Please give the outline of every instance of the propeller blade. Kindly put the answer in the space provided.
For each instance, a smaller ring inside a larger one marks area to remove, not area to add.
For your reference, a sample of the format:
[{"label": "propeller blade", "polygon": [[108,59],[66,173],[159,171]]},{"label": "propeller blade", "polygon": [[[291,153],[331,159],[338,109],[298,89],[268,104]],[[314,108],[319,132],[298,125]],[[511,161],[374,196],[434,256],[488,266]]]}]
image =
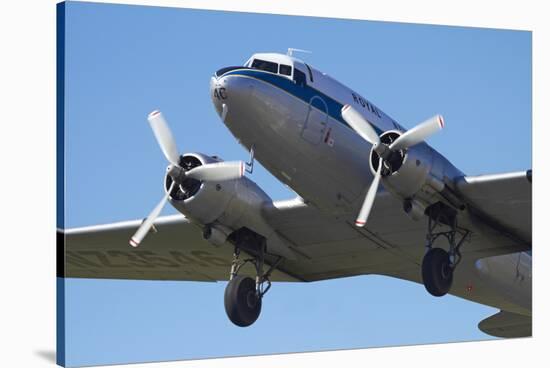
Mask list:
[{"label": "propeller blade", "polygon": [[378,134],[374,129],[371,124],[364,119],[362,115],[358,112],[350,105],[345,105],[341,111],[343,119],[365,140],[373,145],[379,145],[380,141]]},{"label": "propeller blade", "polygon": [[444,126],[444,121],[442,115],[437,115],[423,122],[411,129],[407,131],[402,135],[398,139],[389,146],[390,150],[399,150],[408,148],[426,140],[427,138],[443,128]]},{"label": "propeller blade", "polygon": [[129,242],[130,245],[137,248],[144,238],[148,233],[153,225],[154,222],[161,212],[165,205],[169,196],[173,189],[176,181],[173,181],[170,188],[157,205],[145,220],[140,226],[136,232],[132,237]]},{"label": "propeller blade", "polygon": [[232,161],[228,162],[220,162],[207,164],[196,167],[186,172],[187,177],[203,181],[223,181],[241,178],[244,174],[244,162],[240,161]]},{"label": "propeller blade", "polygon": [[378,169],[370,186],[358,216],[355,223],[357,227],[361,227],[365,226],[374,202],[381,177],[381,172],[383,163],[383,159],[380,159],[379,162]]},{"label": "propeller blade", "polygon": [[171,131],[161,112],[157,110],[149,113],[148,120],[156,138],[158,143],[162,150],[167,160],[174,165],[178,165],[179,159],[179,152],[175,140]]}]

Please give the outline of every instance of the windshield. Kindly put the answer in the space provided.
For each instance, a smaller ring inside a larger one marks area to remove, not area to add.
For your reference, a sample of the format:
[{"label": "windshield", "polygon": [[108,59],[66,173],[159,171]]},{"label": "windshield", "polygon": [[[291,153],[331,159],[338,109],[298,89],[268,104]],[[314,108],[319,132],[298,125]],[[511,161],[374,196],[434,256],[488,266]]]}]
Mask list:
[{"label": "windshield", "polygon": [[252,64],[251,67],[257,69],[264,70],[269,72],[276,73],[278,72],[278,64],[273,62],[263,60],[259,59],[255,59]]}]

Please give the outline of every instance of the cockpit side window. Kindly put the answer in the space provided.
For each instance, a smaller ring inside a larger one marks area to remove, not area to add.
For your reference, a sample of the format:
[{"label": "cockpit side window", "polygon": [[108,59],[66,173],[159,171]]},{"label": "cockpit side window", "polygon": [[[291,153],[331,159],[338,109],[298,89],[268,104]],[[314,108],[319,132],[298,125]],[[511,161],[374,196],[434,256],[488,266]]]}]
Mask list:
[{"label": "cockpit side window", "polygon": [[279,67],[279,74],[290,76],[292,74],[292,70],[291,66],[283,64],[280,64]]},{"label": "cockpit side window", "polygon": [[305,86],[306,84],[306,74],[296,68],[294,70],[294,78],[293,78],[295,82],[298,86]]},{"label": "cockpit side window", "polygon": [[278,71],[278,64],[272,62],[259,59],[255,59],[252,64],[251,67],[257,69],[264,70],[273,73],[277,73]]}]

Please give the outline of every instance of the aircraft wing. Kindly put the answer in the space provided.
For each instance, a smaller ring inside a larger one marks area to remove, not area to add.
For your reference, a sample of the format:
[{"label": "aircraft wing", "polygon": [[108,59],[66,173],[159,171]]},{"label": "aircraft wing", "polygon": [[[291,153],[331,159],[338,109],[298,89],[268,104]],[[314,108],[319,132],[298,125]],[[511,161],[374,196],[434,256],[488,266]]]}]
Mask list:
[{"label": "aircraft wing", "polygon": [[[420,267],[424,251],[427,220],[414,221],[405,214],[399,201],[387,191],[379,190],[367,227],[359,228],[354,225],[354,216],[341,216],[324,212],[305,203],[300,198],[275,202],[263,209],[263,217],[291,247],[297,255],[295,260],[284,260],[272,274],[271,281],[313,281],[367,274],[382,274],[422,284]],[[66,277],[118,279],[208,281],[228,280],[233,248],[229,243],[216,248],[202,237],[201,228],[180,214],[158,218],[153,231],[138,248],[132,248],[127,242],[140,224],[139,220],[58,231],[58,275]],[[470,211],[495,225],[497,235],[490,238],[474,231],[463,246],[464,260],[456,271],[452,294],[488,305],[498,306],[499,297],[493,289],[477,282],[476,259],[530,249],[531,229],[531,185],[525,173],[463,178],[457,185],[457,190],[468,203]],[[522,336],[529,333],[530,319],[514,313],[502,312],[480,323],[479,328],[494,336]],[[255,275],[251,268],[243,268],[242,274]],[[513,232],[515,236],[500,234],[502,229]],[[476,286],[473,292],[467,287],[473,280]],[[529,311],[521,309],[520,313],[530,315]]]},{"label": "aircraft wing", "polygon": [[[264,215],[270,224],[299,251],[308,257],[308,261],[284,261],[289,271],[303,279],[310,281],[372,273],[388,275],[420,283],[420,265],[425,251],[424,247],[427,228],[427,219],[415,221],[402,211],[402,204],[386,191],[379,190],[367,225],[364,229],[353,225],[354,218],[337,218],[311,207],[298,200],[275,202],[272,207],[266,208]],[[531,173],[525,172],[461,178],[456,184],[456,190],[468,205],[459,222],[467,223],[472,232],[467,238],[462,248],[462,255],[475,261],[480,258],[531,250]]]},{"label": "aircraft wing", "polygon": [[501,174],[474,176],[467,176],[457,182],[457,189],[474,211],[495,224],[499,228],[526,242],[531,243],[532,235],[532,177],[531,170],[526,171]]},{"label": "aircraft wing", "polygon": [[[307,256],[308,260],[285,261],[284,265],[288,271],[304,280],[310,281],[369,274],[381,274],[422,284],[420,271],[424,248],[427,225],[427,220],[414,221],[405,214],[400,203],[388,192],[381,190],[378,194],[366,228],[359,228],[354,225],[354,218],[344,219],[331,216],[309,206],[298,200],[275,202],[273,206],[266,209],[265,216],[278,232],[284,235],[294,248]],[[504,305],[498,291],[481,279],[476,268],[476,259],[531,250],[531,186],[527,173],[523,173],[464,178],[459,186],[461,194],[468,204],[468,210],[464,211],[464,219],[474,212],[476,219],[490,225],[482,227],[484,232],[475,230],[466,239],[462,249],[463,260],[455,272],[455,280],[450,294],[491,306]],[[508,308],[518,313],[504,311],[478,324],[481,330],[493,336],[508,337],[530,336],[531,330],[530,310],[507,304]]]},{"label": "aircraft wing", "polygon": [[[312,281],[366,274],[383,274],[421,283],[419,270],[423,254],[427,224],[426,220],[414,221],[405,214],[400,203],[388,192],[382,190],[378,193],[367,227],[359,228],[353,224],[354,216],[348,218],[325,213],[297,199],[275,202],[263,210],[263,217],[291,246],[298,256],[295,260],[284,260],[273,275],[273,281]],[[68,277],[206,281],[227,280],[232,257],[233,248],[229,243],[217,248],[202,238],[201,229],[181,215],[159,218],[155,224],[156,232],[150,234],[139,248],[135,249],[128,245],[128,240],[140,224],[140,220],[60,231],[58,244],[65,246],[66,259],[57,263],[67,267],[61,273]],[[489,239],[475,232],[468,239],[463,248],[463,255],[478,258],[516,252],[530,249],[531,229],[531,184],[524,172],[518,173],[464,178],[456,185],[461,194],[469,203],[471,209],[496,226],[495,237]],[[506,230],[518,236],[506,236]]]},{"label": "aircraft wing", "polygon": [[[132,247],[127,242],[141,224],[141,220],[130,221],[71,229],[66,231],[57,231],[58,276],[81,278],[156,280],[207,281],[228,280],[233,250],[232,246],[228,245],[217,248],[202,238],[202,229],[181,215],[160,217],[155,223],[155,228],[137,249]],[[273,281],[296,281],[296,279],[277,270],[273,274]],[[244,274],[254,274],[251,269],[243,268]]]}]

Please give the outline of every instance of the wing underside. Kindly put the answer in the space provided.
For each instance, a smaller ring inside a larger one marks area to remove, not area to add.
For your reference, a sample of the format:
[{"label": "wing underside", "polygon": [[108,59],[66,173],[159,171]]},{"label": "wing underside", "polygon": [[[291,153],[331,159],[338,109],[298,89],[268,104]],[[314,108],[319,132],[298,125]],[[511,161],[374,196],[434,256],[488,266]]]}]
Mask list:
[{"label": "wing underside", "polygon": [[[201,229],[181,215],[161,217],[156,222],[151,234],[145,239],[139,248],[133,248],[127,242],[142,222],[140,220],[73,229],[58,232],[58,275],[67,277],[86,278],[153,280],[213,281],[228,280],[233,251],[233,247],[229,244],[218,247],[212,245],[202,237]],[[277,269],[273,274],[273,281],[297,281],[294,277],[290,276]],[[252,269],[243,268],[244,274],[253,274]]]},{"label": "wing underside", "polygon": [[[281,275],[277,274],[277,279],[310,281],[372,273],[386,274],[418,281],[417,273],[423,255],[427,220],[413,221],[402,211],[400,203],[386,191],[379,191],[368,226],[358,229],[353,223],[353,214],[342,216],[324,213],[298,199],[276,202],[264,209],[263,214],[266,220],[298,253],[297,260],[285,260],[280,267]],[[140,220],[61,231],[58,244],[64,248],[66,259],[58,263],[65,266],[64,274],[71,277],[92,277],[107,278],[197,280],[205,281],[226,280],[232,257],[233,247],[229,244],[217,248],[202,238],[201,229],[180,215],[159,218],[153,231],[140,248],[134,249],[128,245],[128,239],[140,224]],[[498,225],[496,232],[504,229],[517,235],[522,241],[505,237],[488,239],[474,232],[463,248],[465,253],[477,258],[520,251],[530,247],[531,229],[531,191],[530,176],[520,173],[465,178],[457,183],[457,188],[473,209]]]},{"label": "wing underside", "polygon": [[[420,282],[419,269],[423,257],[428,218],[414,221],[402,210],[402,204],[388,192],[380,189],[366,228],[355,227],[353,214],[338,216],[323,213],[298,199],[278,202],[264,210],[264,216],[273,227],[307,258],[285,263],[290,272],[310,281],[372,273],[383,274]],[[480,258],[531,250],[531,190],[530,173],[516,173],[462,178],[457,184],[457,189],[468,204],[468,210],[461,212],[459,221],[469,225],[471,231],[462,249],[463,256],[472,260]],[[448,247],[444,241],[434,246]]]},{"label": "wing underside", "polygon": [[475,211],[504,231],[527,243],[531,244],[532,234],[532,177],[531,170],[526,171],[500,174],[473,176],[467,176],[458,181],[456,185],[458,191]]}]

